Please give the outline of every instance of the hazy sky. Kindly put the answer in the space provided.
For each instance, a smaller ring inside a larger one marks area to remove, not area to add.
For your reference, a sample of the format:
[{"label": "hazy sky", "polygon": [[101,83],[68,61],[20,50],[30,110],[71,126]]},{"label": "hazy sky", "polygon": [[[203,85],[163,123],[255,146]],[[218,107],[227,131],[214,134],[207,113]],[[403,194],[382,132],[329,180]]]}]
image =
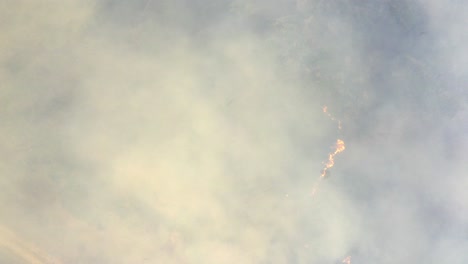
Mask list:
[{"label": "hazy sky", "polygon": [[[350,255],[352,264],[468,263],[468,34],[468,4],[463,1],[411,0],[218,0],[72,0],[68,1],[0,0],[0,263],[154,263],[337,264]],[[344,141],[347,149],[335,156],[335,165],[322,181],[319,175],[338,138]],[[324,105],[334,120],[322,112]]]}]

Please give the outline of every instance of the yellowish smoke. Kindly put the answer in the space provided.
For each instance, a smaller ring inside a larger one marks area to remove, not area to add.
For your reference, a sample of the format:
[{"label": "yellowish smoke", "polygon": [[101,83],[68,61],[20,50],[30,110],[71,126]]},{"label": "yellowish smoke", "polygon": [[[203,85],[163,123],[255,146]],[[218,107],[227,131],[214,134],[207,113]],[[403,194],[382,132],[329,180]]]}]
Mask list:
[{"label": "yellowish smoke", "polygon": [[35,246],[27,242],[19,237],[13,232],[4,226],[0,226],[0,248],[7,249],[5,250],[23,261],[22,263],[35,264],[59,264],[60,262],[41,250]]}]

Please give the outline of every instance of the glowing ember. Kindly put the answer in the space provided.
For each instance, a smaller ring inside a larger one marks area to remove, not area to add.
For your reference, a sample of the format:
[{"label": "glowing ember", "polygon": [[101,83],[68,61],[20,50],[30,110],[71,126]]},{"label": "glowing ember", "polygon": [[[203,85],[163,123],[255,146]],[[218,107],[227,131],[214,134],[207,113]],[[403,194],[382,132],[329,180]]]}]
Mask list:
[{"label": "glowing ember", "polygon": [[[334,159],[337,154],[343,152],[345,149],[345,144],[343,140],[339,139],[337,139],[337,140],[334,147],[335,150],[333,152],[329,153],[327,162],[324,162],[324,167],[321,172],[320,178],[316,181],[312,190],[312,197],[316,194],[318,187],[322,179],[324,179],[327,174],[328,170],[329,169],[333,167],[335,162]],[[323,106],[322,110],[332,121],[336,121],[339,129],[341,130],[342,126],[341,121],[337,119],[329,113],[327,111],[327,106]],[[351,256],[348,256],[341,262],[347,264],[351,264]]]},{"label": "glowing ember", "polygon": [[351,264],[351,256],[349,256],[345,258],[342,262],[343,263],[347,264]]},{"label": "glowing ember", "polygon": [[328,112],[328,108],[327,106],[323,106],[322,108],[323,112],[324,113],[333,121],[337,121],[338,123],[338,129],[341,129],[341,121],[336,119],[333,115]]}]

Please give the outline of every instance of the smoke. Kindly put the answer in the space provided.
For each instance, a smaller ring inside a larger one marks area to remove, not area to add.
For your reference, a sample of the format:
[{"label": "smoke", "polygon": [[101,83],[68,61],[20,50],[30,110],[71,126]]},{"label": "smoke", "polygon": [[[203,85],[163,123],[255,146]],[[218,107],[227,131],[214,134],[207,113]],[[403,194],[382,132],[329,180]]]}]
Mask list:
[{"label": "smoke", "polygon": [[[466,5],[458,1],[443,5],[436,1],[285,1],[218,1],[114,0],[57,2],[50,0],[37,2],[25,0],[0,2],[1,31],[0,42],[0,145],[0,183],[4,190],[0,195],[0,262],[21,263],[97,263],[340,263],[349,255],[353,263],[466,263],[468,209],[466,169],[468,142],[466,76],[467,60]],[[311,192],[338,137],[344,140],[347,148],[336,159],[313,197]],[[326,104],[329,113],[341,121],[342,130],[321,109]]]}]

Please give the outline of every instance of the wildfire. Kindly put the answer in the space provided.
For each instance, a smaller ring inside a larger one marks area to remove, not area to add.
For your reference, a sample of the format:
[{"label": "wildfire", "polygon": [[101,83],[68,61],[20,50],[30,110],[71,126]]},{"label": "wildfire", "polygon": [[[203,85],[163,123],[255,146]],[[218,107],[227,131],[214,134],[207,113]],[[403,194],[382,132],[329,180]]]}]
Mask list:
[{"label": "wildfire", "polygon": [[[315,195],[320,183],[322,179],[324,179],[327,174],[328,170],[329,169],[333,167],[335,162],[334,159],[337,154],[342,152],[346,149],[345,144],[343,140],[339,139],[337,139],[334,147],[334,151],[328,154],[328,159],[327,161],[323,163],[324,167],[321,172],[320,178],[316,180],[316,181],[312,190],[312,196],[314,196]],[[337,122],[337,126],[340,131],[342,127],[341,121],[337,119],[327,111],[327,106],[323,106],[322,110],[331,120]],[[347,256],[346,258],[342,260],[342,263],[349,264],[351,264],[351,256]]]},{"label": "wildfire", "polygon": [[322,111],[323,109],[323,113],[325,113],[331,120],[336,121],[336,120],[328,111],[328,110],[327,106],[323,106]]},{"label": "wildfire", "polygon": [[[338,138],[335,144],[335,150],[331,153],[329,153],[327,162],[324,162],[324,167],[321,171],[320,177],[314,185],[313,189],[312,190],[312,196],[314,196],[317,190],[320,181],[326,177],[328,170],[334,166],[334,159],[337,154],[345,150],[345,144],[343,140],[339,139]],[[323,106],[322,111],[333,121],[337,121],[338,129],[342,129],[341,122],[341,121],[336,119],[336,118],[327,111],[328,110],[327,106]]]},{"label": "wildfire", "polygon": [[338,120],[332,115],[328,112],[328,110],[327,106],[323,106],[322,109],[324,114],[325,113],[332,121],[336,121],[338,124],[338,129],[340,130],[342,129],[342,125],[340,120]]},{"label": "wildfire", "polygon": [[325,163],[325,167],[322,169],[321,178],[325,177],[328,169],[334,166],[334,157],[339,153],[345,150],[345,145],[343,140],[339,139],[338,138],[335,146],[335,150],[334,152],[329,154],[329,157],[327,162]]}]

